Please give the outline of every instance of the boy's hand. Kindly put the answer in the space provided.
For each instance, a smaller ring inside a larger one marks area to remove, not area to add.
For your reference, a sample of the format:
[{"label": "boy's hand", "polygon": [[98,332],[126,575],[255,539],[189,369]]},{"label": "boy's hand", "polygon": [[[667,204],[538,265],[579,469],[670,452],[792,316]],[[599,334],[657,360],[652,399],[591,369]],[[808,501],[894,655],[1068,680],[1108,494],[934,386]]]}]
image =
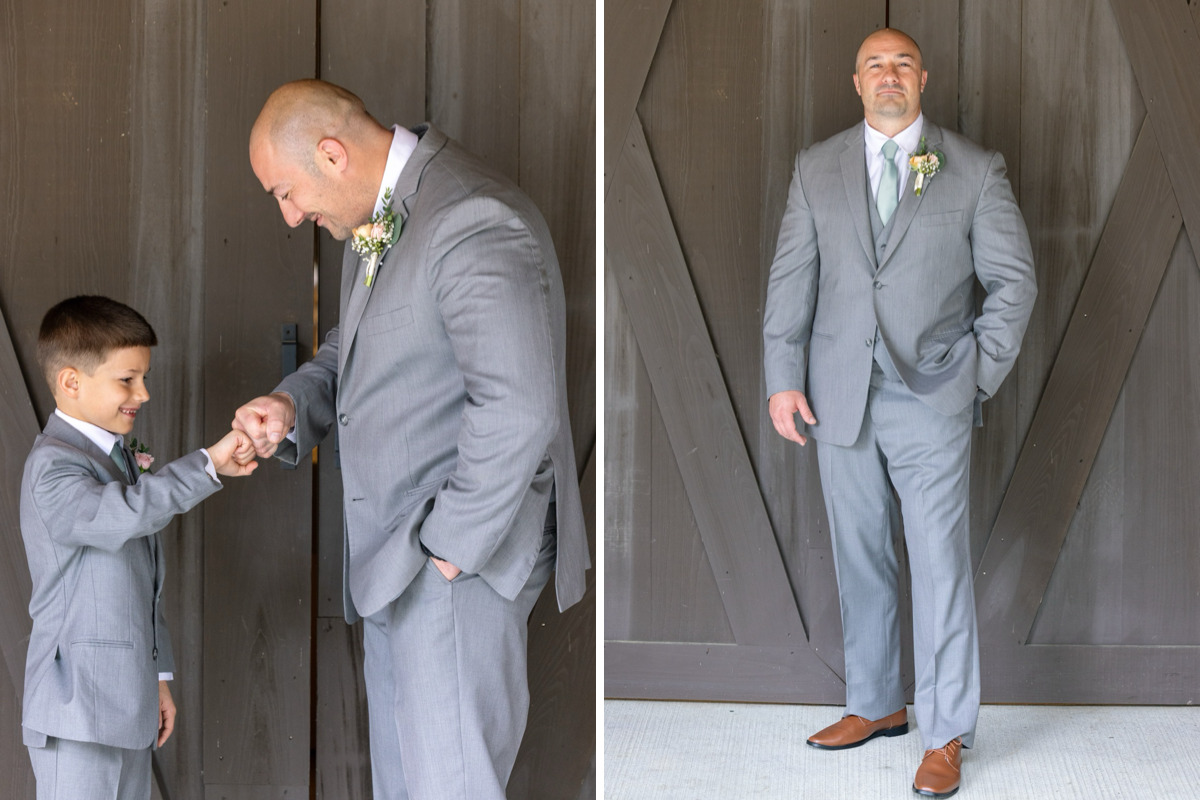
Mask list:
[{"label": "boy's hand", "polygon": [[177,712],[167,681],[159,680],[159,711],[160,719],[157,746],[162,747],[172,733],[174,728]]},{"label": "boy's hand", "polygon": [[221,475],[237,477],[249,475],[259,466],[255,460],[255,447],[249,436],[244,431],[232,430],[217,443],[207,448],[215,469]]}]

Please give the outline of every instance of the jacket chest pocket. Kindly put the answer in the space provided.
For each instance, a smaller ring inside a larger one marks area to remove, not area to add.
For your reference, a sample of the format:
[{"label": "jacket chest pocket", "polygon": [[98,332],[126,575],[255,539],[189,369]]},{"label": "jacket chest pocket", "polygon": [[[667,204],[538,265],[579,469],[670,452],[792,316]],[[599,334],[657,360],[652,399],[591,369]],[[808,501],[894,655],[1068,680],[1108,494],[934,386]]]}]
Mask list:
[{"label": "jacket chest pocket", "polygon": [[405,306],[400,308],[371,316],[363,317],[358,329],[359,334],[366,337],[378,336],[407,327],[413,323],[413,314],[410,306]]}]

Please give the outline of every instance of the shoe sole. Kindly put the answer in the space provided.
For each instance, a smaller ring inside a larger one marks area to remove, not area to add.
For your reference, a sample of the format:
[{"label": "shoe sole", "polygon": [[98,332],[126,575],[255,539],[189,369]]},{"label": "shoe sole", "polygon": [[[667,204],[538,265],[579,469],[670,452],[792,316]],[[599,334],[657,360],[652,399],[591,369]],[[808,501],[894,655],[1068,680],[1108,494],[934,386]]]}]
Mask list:
[{"label": "shoe sole", "polygon": [[914,793],[922,796],[934,798],[947,798],[952,796],[957,793],[960,787],[957,787],[949,792],[941,793],[937,793],[930,790],[924,790],[918,789],[914,784],[913,789]]},{"label": "shoe sole", "polygon": [[875,738],[882,736],[887,737],[893,737],[907,734],[909,730],[909,725],[907,722],[901,725],[879,730],[855,742],[843,745],[826,745],[817,743],[806,739],[806,743],[810,746],[818,749],[835,751],[855,748],[863,745]]}]

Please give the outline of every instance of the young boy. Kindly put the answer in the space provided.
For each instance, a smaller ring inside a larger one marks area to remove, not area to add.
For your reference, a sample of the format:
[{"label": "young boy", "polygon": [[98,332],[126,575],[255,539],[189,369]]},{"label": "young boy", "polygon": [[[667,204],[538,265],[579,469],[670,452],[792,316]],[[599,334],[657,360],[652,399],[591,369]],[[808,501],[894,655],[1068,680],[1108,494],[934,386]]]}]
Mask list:
[{"label": "young boy", "polygon": [[253,446],[244,433],[231,432],[211,447],[191,453],[149,474],[139,474],[139,466],[124,443],[141,405],[150,398],[144,383],[156,337],[146,319],[129,307],[104,297],[82,296],[62,301],[44,315],[38,339],[38,360],[58,405],[27,458],[22,482],[20,522],[34,589],[29,609],[33,622],[26,667],[22,725],[37,784],[37,800],[148,800],[151,795],[151,749],[164,743],[174,728],[175,708],[167,683],[175,666],[160,603],[165,568],[158,533],[170,521],[222,487],[216,475],[241,476],[254,471]]}]

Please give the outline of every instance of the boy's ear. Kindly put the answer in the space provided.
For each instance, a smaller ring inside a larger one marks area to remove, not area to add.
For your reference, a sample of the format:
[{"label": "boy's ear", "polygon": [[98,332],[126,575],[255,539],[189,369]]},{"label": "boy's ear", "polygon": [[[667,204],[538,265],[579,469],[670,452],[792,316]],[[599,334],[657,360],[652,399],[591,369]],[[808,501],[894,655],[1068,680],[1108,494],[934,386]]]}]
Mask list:
[{"label": "boy's ear", "polygon": [[77,397],[79,389],[79,378],[77,369],[69,366],[61,369],[58,373],[55,385],[56,393],[54,394],[72,398]]}]

